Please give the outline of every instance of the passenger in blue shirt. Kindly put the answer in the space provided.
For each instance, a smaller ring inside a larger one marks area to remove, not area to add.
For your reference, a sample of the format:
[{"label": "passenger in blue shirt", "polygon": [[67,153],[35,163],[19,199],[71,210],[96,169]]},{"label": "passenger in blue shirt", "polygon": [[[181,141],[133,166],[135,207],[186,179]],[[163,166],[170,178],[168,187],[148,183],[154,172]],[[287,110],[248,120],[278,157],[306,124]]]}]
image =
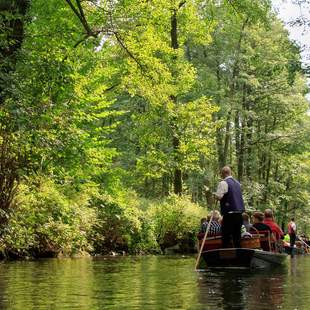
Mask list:
[{"label": "passenger in blue shirt", "polygon": [[[221,217],[219,212],[215,210],[214,212],[213,210],[213,215],[212,220],[210,224],[210,227],[208,232],[208,236],[216,236],[221,234],[221,225],[220,220],[221,222]],[[202,224],[201,229],[202,232],[206,232],[208,226],[211,219],[212,212]]]}]

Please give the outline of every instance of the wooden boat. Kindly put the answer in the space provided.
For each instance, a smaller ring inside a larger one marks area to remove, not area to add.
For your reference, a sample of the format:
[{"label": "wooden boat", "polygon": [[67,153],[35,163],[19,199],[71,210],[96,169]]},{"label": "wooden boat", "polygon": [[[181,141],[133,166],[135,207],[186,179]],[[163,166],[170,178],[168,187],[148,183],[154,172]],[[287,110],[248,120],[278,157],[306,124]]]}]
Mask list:
[{"label": "wooden boat", "polygon": [[269,268],[275,266],[283,265],[287,258],[287,254],[270,252],[257,249],[243,248],[221,248],[219,249],[210,250],[202,252],[202,257],[208,268]]},{"label": "wooden boat", "polygon": [[297,255],[310,254],[310,248],[305,242],[299,241],[297,240],[294,247],[291,247],[289,243],[286,242],[284,245],[284,249],[286,253],[292,256]]},{"label": "wooden boat", "polygon": [[[243,239],[241,242],[241,248],[222,248],[222,241],[220,236],[211,237],[206,239],[201,255],[203,259],[198,269],[213,268],[270,268],[275,266],[279,266],[284,264],[288,255],[284,253],[278,253],[275,245],[271,242],[270,237],[263,234],[257,234],[259,235],[254,235],[250,238]],[[201,245],[201,239],[200,241],[200,247]]]}]

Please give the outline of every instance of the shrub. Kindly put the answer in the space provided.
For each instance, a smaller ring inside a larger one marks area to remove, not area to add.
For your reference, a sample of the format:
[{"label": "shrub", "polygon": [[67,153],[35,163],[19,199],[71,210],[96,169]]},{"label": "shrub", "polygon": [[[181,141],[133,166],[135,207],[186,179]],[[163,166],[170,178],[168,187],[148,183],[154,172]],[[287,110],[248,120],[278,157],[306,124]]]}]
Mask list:
[{"label": "shrub", "polygon": [[197,229],[198,229],[201,217],[206,216],[206,209],[205,209],[194,203],[192,203],[188,197],[180,197],[173,195],[166,198],[166,199],[153,204],[148,210],[148,214],[153,223],[155,236],[159,246],[163,249],[174,245],[179,244],[182,250],[189,250],[193,247],[195,242]]},{"label": "shrub", "polygon": [[92,239],[94,246],[94,252],[104,254],[110,251],[114,251],[119,252],[123,251],[133,253],[138,253],[152,250],[152,248],[157,248],[156,242],[152,235],[152,231],[148,222],[148,221],[140,207],[140,201],[134,192],[128,191],[123,191],[113,198],[108,195],[100,194],[93,203],[96,210],[96,222],[93,226],[92,233]]},{"label": "shrub", "polygon": [[60,185],[45,177],[37,177],[21,184],[15,202],[8,224],[2,232],[2,247],[10,257],[37,256],[35,257],[56,256],[60,253],[67,255],[78,254],[82,252],[89,252],[95,254],[107,254],[112,251],[119,252],[127,252],[135,254],[143,253],[158,252],[170,246],[177,244],[185,251],[194,246],[196,231],[199,225],[200,218],[205,215],[205,210],[185,197],[172,196],[162,200],[154,201],[139,198],[134,191],[122,189],[113,193],[113,197],[101,191],[99,185],[90,183],[74,187],[69,184]]},{"label": "shrub", "polygon": [[90,246],[87,239],[87,232],[89,231],[95,215],[92,209],[88,208],[89,200],[83,191],[76,193],[74,199],[70,199],[63,194],[63,187],[46,178],[38,177],[31,181],[20,185],[18,194],[15,203],[16,205],[12,212],[9,222],[3,233],[3,242],[7,253],[11,256],[24,256],[28,255],[39,256],[55,256],[61,252],[68,255],[84,251],[90,251]]}]

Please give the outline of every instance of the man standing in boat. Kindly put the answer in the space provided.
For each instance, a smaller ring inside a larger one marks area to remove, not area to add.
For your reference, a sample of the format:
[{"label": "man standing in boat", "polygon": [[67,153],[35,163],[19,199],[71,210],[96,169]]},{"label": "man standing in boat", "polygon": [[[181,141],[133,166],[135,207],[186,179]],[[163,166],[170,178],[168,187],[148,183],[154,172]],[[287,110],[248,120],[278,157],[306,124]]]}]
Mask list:
[{"label": "man standing in boat", "polygon": [[233,178],[230,167],[226,166],[221,169],[221,176],[223,179],[219,184],[216,193],[214,193],[216,198],[220,201],[220,205],[221,213],[223,217],[222,222],[222,235],[223,247],[231,247],[230,239],[232,238],[234,247],[240,247],[241,235],[241,227],[243,223],[242,213],[245,211],[243,199],[241,190],[241,186],[239,182]]}]

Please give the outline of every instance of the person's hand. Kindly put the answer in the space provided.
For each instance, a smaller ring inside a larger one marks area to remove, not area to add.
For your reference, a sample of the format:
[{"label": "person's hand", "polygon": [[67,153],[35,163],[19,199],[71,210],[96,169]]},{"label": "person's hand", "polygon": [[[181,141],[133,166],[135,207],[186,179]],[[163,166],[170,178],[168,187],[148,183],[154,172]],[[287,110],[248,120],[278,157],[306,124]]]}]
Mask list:
[{"label": "person's hand", "polygon": [[204,184],[203,188],[205,192],[206,193],[210,191],[209,187],[205,185]]},{"label": "person's hand", "polygon": [[216,201],[219,200],[220,200],[216,193],[217,192],[214,192],[212,193],[214,198]]}]

